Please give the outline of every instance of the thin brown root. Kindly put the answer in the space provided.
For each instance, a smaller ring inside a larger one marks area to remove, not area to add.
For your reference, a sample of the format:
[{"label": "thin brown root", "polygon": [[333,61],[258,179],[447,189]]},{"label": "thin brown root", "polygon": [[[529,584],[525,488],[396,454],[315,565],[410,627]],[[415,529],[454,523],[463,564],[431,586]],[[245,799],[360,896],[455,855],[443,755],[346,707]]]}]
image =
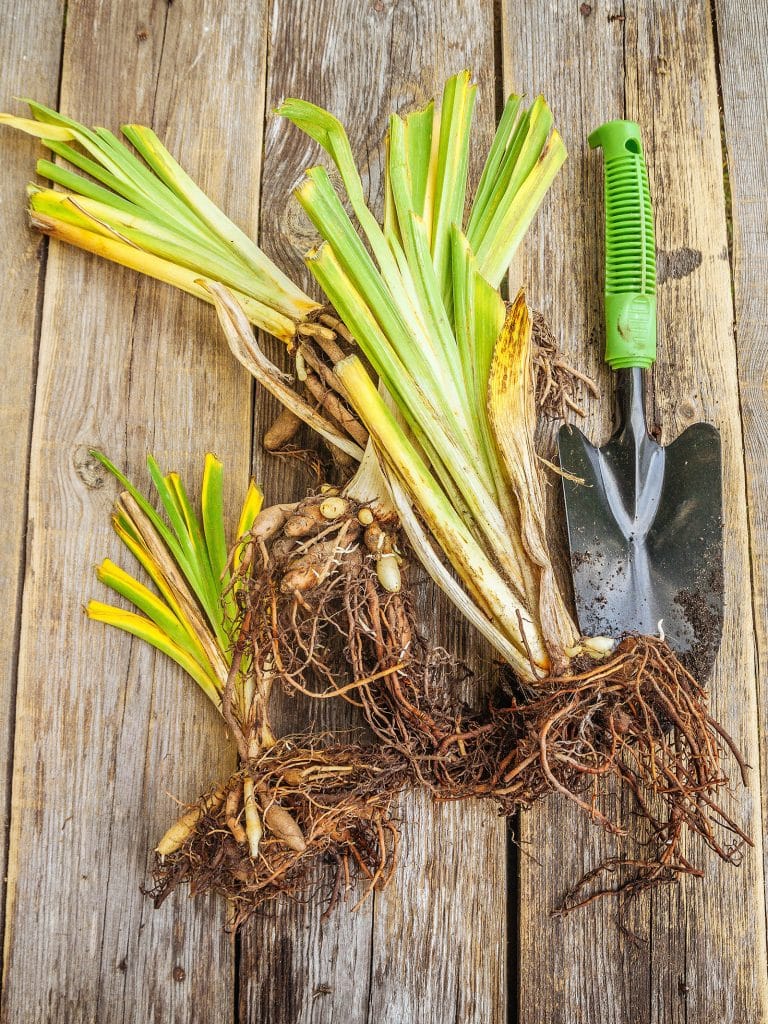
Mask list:
[{"label": "thin brown root", "polygon": [[[634,797],[636,819],[645,822],[645,856],[635,860],[612,858],[585,875],[565,896],[557,912],[564,914],[606,895],[618,895],[624,902],[655,886],[702,873],[685,855],[686,835],[697,835],[724,863],[739,864],[751,839],[724,807],[720,795],[729,785],[721,763],[724,754],[733,753],[746,783],[746,766],[729,734],[708,714],[707,694],[664,642],[652,637],[627,636],[609,661],[590,670],[544,681],[524,699],[496,712],[517,737],[512,762],[526,763],[514,789],[514,800],[527,806],[548,787],[568,797],[610,833],[626,834],[626,824],[603,815],[596,806],[598,780],[613,776]],[[592,889],[592,883],[608,875],[616,876],[616,884]],[[503,785],[507,786],[512,773],[505,769]],[[509,799],[509,789],[498,789],[497,794]]]},{"label": "thin brown root", "polygon": [[533,364],[534,368],[536,404],[540,413],[546,417],[567,421],[569,409],[582,418],[586,411],[575,399],[583,388],[593,397],[599,397],[598,388],[592,379],[566,362],[559,350],[554,334],[541,313],[533,310],[532,325],[534,348]]}]

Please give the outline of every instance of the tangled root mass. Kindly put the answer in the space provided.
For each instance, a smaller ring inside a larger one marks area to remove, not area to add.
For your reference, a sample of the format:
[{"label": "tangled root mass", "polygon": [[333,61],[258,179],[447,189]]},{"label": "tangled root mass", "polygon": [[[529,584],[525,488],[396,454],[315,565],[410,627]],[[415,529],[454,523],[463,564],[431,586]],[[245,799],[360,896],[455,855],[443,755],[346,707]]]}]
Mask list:
[{"label": "tangled root mass", "polygon": [[[216,793],[216,799],[202,798],[200,807],[206,808],[180,848],[167,855],[156,855],[153,886],[148,892],[157,907],[182,883],[188,883],[192,894],[214,891],[229,900],[232,912],[228,927],[235,930],[260,908],[277,898],[305,899],[322,889],[326,890],[326,914],[358,888],[363,888],[358,903],[389,881],[396,863],[399,833],[390,811],[393,796],[402,786],[397,763],[380,756],[373,764],[367,751],[358,747],[299,747],[284,739],[234,774]],[[243,782],[246,774],[257,779],[265,828],[255,857],[249,849],[244,827]],[[293,823],[286,829],[281,818]]]},{"label": "tangled root mass", "polygon": [[[648,835],[643,859],[614,858],[597,867],[566,894],[559,912],[564,913],[604,895],[635,896],[650,887],[690,875],[700,876],[704,873],[689,860],[684,849],[685,833],[697,835],[726,863],[739,863],[749,838],[723,806],[728,779],[722,767],[723,752],[733,753],[746,785],[746,767],[732,739],[709,714],[706,693],[662,640],[628,635],[609,662],[572,675],[544,681],[534,694],[495,712],[515,738],[496,784],[501,799],[526,805],[547,792],[556,791],[578,804],[591,818],[609,832],[624,836],[628,830],[623,822],[608,817],[597,808],[598,786],[603,779],[614,778],[633,796],[636,816],[646,823]],[[627,869],[623,880],[588,891],[590,883],[607,875],[615,877],[621,868]]]},{"label": "tangled root mass", "polygon": [[[732,752],[744,778],[746,768],[731,738],[709,714],[706,693],[664,642],[650,637],[626,636],[608,662],[586,664],[581,671],[541,680],[536,686],[517,686],[478,712],[451,696],[446,677],[457,669],[442,652],[429,652],[419,643],[406,592],[388,593],[378,583],[375,554],[365,548],[354,508],[338,534],[343,540],[328,571],[320,571],[303,590],[292,590],[292,544],[278,543],[266,559],[250,597],[250,606],[269,609],[256,630],[255,646],[270,649],[286,686],[312,693],[310,677],[325,681],[319,697],[337,693],[361,706],[378,743],[370,755],[398,758],[412,783],[427,786],[438,799],[493,798],[506,815],[556,791],[580,806],[592,820],[617,837],[626,834],[626,823],[607,817],[597,806],[600,782],[612,778],[633,795],[636,815],[646,822],[648,835],[642,859],[613,859],[580,881],[563,899],[562,913],[608,892],[634,896],[651,886],[701,872],[684,853],[685,832],[696,834],[725,862],[738,863],[749,838],[725,809],[723,795],[729,781],[722,765],[724,752]],[[340,684],[333,641],[344,644],[353,680]],[[595,890],[587,884],[626,868],[624,881]]]},{"label": "tangled root mass", "polygon": [[[303,898],[325,885],[328,912],[361,880],[364,895],[390,878],[396,858],[398,833],[389,811],[393,798],[408,785],[426,786],[438,800],[491,799],[508,815],[556,791],[573,802],[610,834],[625,836],[627,823],[605,814],[597,805],[601,781],[613,779],[633,796],[635,816],[646,823],[643,856],[611,859],[584,876],[563,898],[561,914],[605,895],[635,896],[653,886],[703,872],[686,854],[685,833],[695,834],[725,862],[738,863],[749,838],[725,808],[723,754],[730,751],[745,778],[746,768],[729,734],[709,715],[706,693],[662,640],[627,635],[607,662],[578,665],[568,674],[539,680],[535,686],[515,682],[481,710],[470,708],[450,691],[458,668],[443,651],[428,649],[418,637],[408,597],[406,566],[401,567],[403,587],[382,586],[382,559],[400,559],[398,535],[391,520],[332,491],[293,505],[271,507],[257,518],[241,569],[241,643],[257,689],[278,680],[288,692],[345,699],[360,707],[376,741],[371,747],[320,747],[306,737],[281,742],[242,764],[216,807],[207,810],[182,848],[156,865],[154,895],[157,905],[182,881],[196,892],[214,890],[232,900],[234,928],[265,903],[280,896]],[[256,858],[231,826],[233,794],[241,789],[244,773],[257,780],[266,829]],[[299,850],[270,826],[268,807],[282,807],[296,824],[304,842]],[[346,678],[338,673],[342,662],[352,670]]]}]

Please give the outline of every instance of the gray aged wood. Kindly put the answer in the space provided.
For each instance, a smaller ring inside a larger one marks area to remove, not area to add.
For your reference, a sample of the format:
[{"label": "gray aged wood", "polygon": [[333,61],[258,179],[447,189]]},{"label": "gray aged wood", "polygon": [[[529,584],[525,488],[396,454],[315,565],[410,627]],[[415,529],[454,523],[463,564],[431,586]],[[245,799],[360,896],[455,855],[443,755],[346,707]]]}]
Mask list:
[{"label": "gray aged wood", "polygon": [[[393,884],[351,917],[342,909],[321,927],[316,907],[282,908],[279,916],[249,926],[243,933],[240,990],[242,1021],[279,1022],[400,1022],[416,1014],[421,1022],[503,1020],[505,999],[506,855],[504,828],[492,808],[479,805],[436,809],[422,796],[401,800],[404,856]],[[445,78],[468,65],[482,72],[477,114],[478,145],[472,163],[475,178],[494,123],[493,30],[491,10],[460,0],[440,4],[361,4],[356,0],[307,0],[273,5],[268,76],[269,107],[285,96],[298,95],[331,109],[347,127],[370,203],[379,214],[382,206],[384,141],[389,113],[424,104],[438,92]],[[296,203],[285,201],[309,165],[321,159],[320,150],[292,127],[273,121],[267,127],[262,200],[262,232],[264,248],[314,292],[301,258],[316,236]],[[427,636],[458,646],[460,655],[479,666],[488,654],[431,588],[423,587],[419,609]],[[327,702],[319,714],[304,701],[292,700],[278,723],[285,729],[305,727],[308,715],[317,715],[321,726],[359,726],[361,719]],[[286,477],[273,458],[263,458],[257,448],[256,475],[264,480],[268,497],[286,501]],[[297,496],[307,481],[289,481]],[[274,411],[271,402],[255,433]],[[265,948],[279,951],[275,958],[264,957]]]},{"label": "gray aged wood", "polygon": [[[609,394],[610,382],[597,339],[601,336],[602,170],[599,160],[587,154],[586,135],[605,119],[624,115],[622,23],[608,23],[604,12],[586,18],[576,5],[551,4],[542,12],[509,3],[503,8],[502,21],[505,92],[540,90],[548,98],[570,154],[529,234],[512,276],[526,288],[529,302],[545,314],[568,357],[598,381],[602,394]],[[607,855],[610,848],[604,836],[584,819],[583,812],[563,799],[554,796],[521,817],[519,869],[519,984],[517,998],[521,1023],[623,1024],[641,1010],[648,991],[648,977],[640,955],[615,955],[617,939],[612,907],[605,905],[560,921],[549,917],[570,885]],[[604,437],[611,418],[610,403],[591,402],[584,430],[591,436]],[[550,501],[562,518],[558,480],[552,479]],[[570,59],[563,60],[562,39],[569,39]],[[535,68],[529,56],[536,52]]]},{"label": "gray aged wood", "polygon": [[[749,534],[744,512],[746,497],[730,274],[728,261],[719,112],[713,30],[708,2],[683,5],[667,2],[652,11],[642,6],[627,25],[627,58],[636,71],[627,77],[627,109],[629,116],[653,126],[649,170],[652,190],[663,199],[657,222],[657,244],[673,270],[683,248],[701,253],[702,264],[685,277],[671,272],[659,291],[660,337],[665,340],[656,373],[655,410],[667,441],[697,419],[709,419],[720,426],[723,447],[724,547],[726,618],[720,655],[710,680],[713,713],[739,742],[749,764],[759,766],[756,684],[749,567]],[[718,1020],[768,1021],[768,991],[765,974],[754,967],[766,963],[765,907],[762,880],[763,829],[758,772],[753,772],[748,794],[736,789],[730,807],[738,808],[756,844],[738,871],[726,869],[707,857],[707,884],[685,886],[682,916],[672,900],[659,899],[659,924],[674,937],[668,948],[656,942],[657,955],[670,958],[656,963],[652,978],[653,987],[669,993],[665,1005],[657,1005],[657,1019],[668,1020],[675,996],[688,1023]],[[750,957],[745,957],[742,936],[749,936]],[[678,992],[681,975],[688,993]],[[674,974],[669,969],[669,961],[679,964]],[[693,86],[691,69],[698,69]]]},{"label": "gray aged wood", "polygon": [[[3,186],[0,198],[0,222],[3,244],[0,248],[0,321],[6,332],[3,342],[4,381],[0,384],[0,464],[7,467],[15,485],[0,489],[0,521],[3,525],[3,544],[0,550],[0,602],[7,613],[0,620],[0,878],[5,879],[14,724],[14,711],[22,587],[26,547],[27,481],[43,280],[47,243],[29,232],[22,198],[39,148],[33,139],[16,139],[3,153]],[[48,105],[57,103],[63,12],[60,0],[39,4],[39,15],[49,26],[42,39],[34,22],[11,0],[0,2],[0,65],[3,69],[0,109],[9,109],[15,96],[32,92]]]},{"label": "gray aged wood", "polygon": [[717,3],[716,18],[722,100],[733,223],[733,248],[732,252],[739,387],[744,439],[751,549],[755,636],[758,668],[763,809],[763,821],[768,820],[767,771],[768,693],[766,689],[768,654],[768,424],[768,258],[768,158],[764,126],[768,121],[768,10],[764,4],[744,5]]},{"label": "gray aged wood", "polygon": [[[214,901],[173,900],[158,914],[138,890],[146,875],[148,852],[176,814],[177,800],[188,801],[231,766],[234,757],[215,709],[167,661],[115,631],[85,622],[83,601],[101,590],[88,567],[104,556],[125,560],[109,527],[109,510],[116,488],[87,453],[97,445],[146,486],[144,458],[152,450],[164,466],[177,468],[196,490],[205,450],[214,447],[229,469],[228,505],[247,483],[251,384],[219,339],[214,314],[202,304],[61,246],[52,246],[47,267],[30,477],[29,556],[24,590],[9,873],[4,1020],[78,1022],[227,1020],[233,1016],[234,955],[231,941],[221,930],[224,909]],[[250,229],[255,229],[260,171],[265,43],[263,20],[250,2],[209,3],[192,9],[148,3],[126,5],[85,2],[69,6],[61,91],[61,107],[87,121],[116,126],[128,117],[153,125],[200,182]]]},{"label": "gray aged wood", "polygon": [[[638,120],[643,128],[655,213],[657,243],[669,271],[659,290],[659,360],[654,370],[654,417],[667,441],[692,422],[708,418],[721,428],[724,452],[727,617],[721,654],[710,682],[715,712],[737,739],[751,764],[758,764],[754,663],[751,636],[743,621],[751,623],[745,494],[726,241],[718,108],[712,29],[707,4],[626,4],[618,18],[596,4],[570,8],[564,27],[561,6],[550,7],[545,19],[508,7],[507,42],[513,53],[512,69],[525,67],[528,54],[537,53],[537,87],[542,88],[570,135],[571,160],[554,191],[547,217],[540,224],[539,246],[528,245],[524,271],[548,306],[571,356],[595,360],[602,281],[596,237],[601,217],[600,159],[585,150],[585,134],[604,120],[621,115]],[[756,775],[749,794],[735,791],[735,805],[757,843],[739,871],[724,867],[697,848],[690,852],[708,871],[705,885],[691,881],[656,894],[631,921],[648,943],[635,949],[615,931],[611,904],[598,905],[560,922],[546,916],[564,889],[611,844],[588,835],[589,826],[560,802],[548,801],[523,819],[522,837],[540,861],[522,859],[520,1020],[525,1021],[766,1021],[764,902],[761,887],[761,820]],[[559,39],[564,28],[572,43],[573,61],[563,62]],[[685,248],[701,255],[700,264],[686,274],[683,269]],[[574,253],[574,260],[543,262],[546,251]],[[743,937],[750,936],[750,957],[744,957]],[[606,422],[589,424],[597,436]]]},{"label": "gray aged wood", "polygon": [[[96,444],[146,486],[145,455],[150,450],[197,488],[204,450],[212,448],[225,460],[230,508],[243,491],[250,459],[270,501],[304,493],[310,480],[301,465],[263,456],[258,439],[275,411],[225,351],[212,312],[193,300],[54,244],[43,277],[38,260],[46,246],[23,224],[21,193],[39,146],[3,131],[1,330],[12,371],[0,385],[0,453],[14,470],[0,500],[5,536],[0,574],[7,609],[17,607],[23,570],[23,604],[0,628],[0,801],[15,719],[2,1020],[8,1024],[137,1021],[345,1024],[456,1021],[585,1024],[767,1024],[765,914],[757,770],[749,798],[736,789],[733,797],[759,844],[740,870],[725,869],[696,849],[709,878],[657,894],[630,913],[630,924],[649,941],[636,948],[621,938],[609,903],[559,921],[548,916],[567,885],[614,848],[577,810],[553,798],[522,818],[516,878],[507,879],[504,828],[489,807],[433,807],[424,796],[402,801],[404,853],[394,885],[352,917],[342,909],[322,928],[316,910],[289,905],[246,928],[237,944],[221,932],[222,904],[174,896],[156,913],[137,889],[147,876],[148,852],[182,802],[228,772],[235,757],[216,713],[171,664],[125,636],[87,622],[79,609],[89,596],[105,596],[87,568],[107,554],[126,563],[108,526],[114,484],[86,454]],[[711,683],[716,710],[757,767],[759,706],[763,750],[768,721],[754,666],[745,502],[748,509],[758,663],[766,659],[766,334],[766,156],[768,16],[756,0],[732,6],[717,0],[715,26],[706,0],[604,3],[339,0],[108,3],[80,0],[68,4],[64,51],[60,52],[63,6],[54,0],[18,5],[0,1],[1,109],[18,94],[41,98],[82,119],[115,128],[123,118],[151,123],[205,188],[253,236],[283,265],[307,282],[300,259],[314,235],[288,193],[319,154],[296,130],[264,118],[265,107],[296,93],[331,107],[347,125],[373,207],[380,209],[386,116],[428,100],[446,76],[469,64],[480,80],[478,127],[486,140],[494,117],[495,74],[503,70],[506,88],[546,93],[571,154],[514,268],[534,305],[546,312],[570,356],[611,390],[601,359],[602,160],[585,149],[586,134],[602,120],[627,114],[643,124],[665,280],[660,287],[660,359],[654,373],[653,411],[669,439],[696,418],[718,422],[725,445],[728,616],[723,651]],[[426,633],[485,672],[487,651],[422,581],[417,589]],[[277,717],[280,728],[357,726],[360,719],[348,708],[283,700]],[[715,53],[716,31],[732,200],[737,346],[733,336]],[[603,437],[611,415],[604,404],[592,403],[587,429]],[[515,950],[507,993],[506,940]],[[30,453],[28,496],[19,485]],[[18,645],[18,702],[13,703]]]}]

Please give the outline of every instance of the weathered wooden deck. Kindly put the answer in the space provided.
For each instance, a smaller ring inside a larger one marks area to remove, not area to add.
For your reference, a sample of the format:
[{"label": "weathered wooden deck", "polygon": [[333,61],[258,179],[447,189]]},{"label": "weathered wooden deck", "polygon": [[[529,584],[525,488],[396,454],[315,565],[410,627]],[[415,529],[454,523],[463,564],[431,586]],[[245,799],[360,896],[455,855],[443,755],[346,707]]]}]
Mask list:
[{"label": "weathered wooden deck", "polygon": [[[284,95],[299,95],[332,108],[347,125],[373,200],[381,197],[383,139],[388,111],[426,101],[449,73],[470,65],[479,80],[478,129],[488,139],[503,88],[545,92],[571,156],[527,241],[519,269],[532,303],[546,313],[571,357],[610,388],[600,361],[601,161],[585,148],[588,131],[610,117],[629,116],[643,125],[660,248],[660,357],[654,371],[653,409],[667,439],[702,417],[718,423],[724,442],[727,616],[724,643],[711,683],[715,708],[753,765],[751,790],[734,795],[756,841],[741,869],[725,868],[699,851],[708,879],[660,891],[633,912],[642,947],[623,939],[607,902],[560,921],[548,915],[566,885],[611,847],[573,808],[553,798],[518,820],[516,849],[490,807],[434,807],[417,796],[402,803],[406,850],[396,883],[353,916],[341,911],[321,928],[316,910],[287,906],[231,939],[221,931],[222,905],[174,897],[157,913],[140,894],[151,848],[177,807],[230,768],[234,756],[212,707],[164,659],[121,634],[87,623],[80,608],[98,590],[90,566],[119,552],[108,522],[114,486],[86,455],[97,445],[144,483],[146,451],[195,480],[208,448],[224,459],[233,496],[253,469],[272,500],[288,500],[305,486],[299,470],[263,455],[258,437],[275,410],[227,353],[211,311],[194,300],[41,238],[26,226],[23,192],[40,146],[9,132],[2,134],[0,321],[6,370],[0,383],[0,434],[3,616],[0,620],[0,877],[6,876],[3,1022],[164,1022],[456,1024],[768,1024],[763,816],[766,812],[766,711],[768,508],[768,9],[762,0],[492,2],[488,0],[177,0],[69,1],[0,2],[0,109],[13,109],[13,96],[33,96],[87,122],[115,127],[125,119],[151,124],[211,195],[302,281],[301,255],[312,235],[287,196],[317,152],[267,113]],[[422,605],[426,630],[481,668],[488,653],[425,586]],[[589,430],[600,436],[611,415],[607,403],[590,414]],[[308,712],[294,701],[280,711],[286,729]],[[322,723],[350,721],[324,707]]]}]

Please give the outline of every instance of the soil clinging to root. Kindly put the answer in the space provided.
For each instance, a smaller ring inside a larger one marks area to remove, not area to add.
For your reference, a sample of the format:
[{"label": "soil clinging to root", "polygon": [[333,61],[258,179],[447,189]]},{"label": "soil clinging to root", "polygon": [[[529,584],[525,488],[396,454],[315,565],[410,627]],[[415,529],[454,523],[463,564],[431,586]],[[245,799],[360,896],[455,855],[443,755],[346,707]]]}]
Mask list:
[{"label": "soil clinging to root", "polygon": [[[193,892],[216,891],[231,900],[233,929],[266,903],[278,898],[306,899],[323,890],[327,914],[361,882],[361,899],[390,879],[397,859],[398,831],[391,812],[394,799],[407,786],[425,786],[437,800],[492,799],[506,816],[556,791],[574,802],[599,826],[621,837],[628,823],[608,817],[597,805],[603,779],[613,779],[633,795],[635,818],[645,821],[646,845],[640,859],[613,858],[588,873],[565,894],[558,912],[563,914],[610,893],[624,900],[657,885],[704,872],[688,858],[684,836],[695,833],[724,861],[737,864],[750,840],[726,809],[723,754],[733,754],[746,785],[746,767],[729,735],[709,714],[706,692],[665,643],[652,637],[626,636],[608,661],[573,663],[568,673],[525,685],[502,675],[496,697],[478,710],[457,698],[454,685],[465,671],[443,650],[429,647],[419,636],[409,598],[408,558],[394,517],[328,486],[301,502],[264,508],[249,534],[240,568],[238,654],[260,699],[247,707],[229,706],[225,715],[238,743],[242,768],[223,786],[210,792],[184,816],[191,824],[182,843],[157,859],[151,893],[157,906],[182,882]],[[331,740],[305,736],[271,742],[267,716],[268,695],[274,683],[317,699],[344,699],[360,708],[374,738],[370,746],[334,745]],[[325,385],[314,397],[327,415],[361,444],[365,440],[327,370],[352,342],[329,309],[300,338],[299,357]],[[580,385],[594,392],[594,383],[563,362],[545,321],[534,313],[536,393],[539,410],[550,417],[582,412],[575,398]],[[264,834],[255,846],[243,832],[248,791],[258,804]],[[285,416],[267,440],[277,450],[291,437],[297,423]]]},{"label": "soil clinging to root", "polygon": [[[226,784],[211,791],[189,810],[197,819],[180,847],[167,854],[157,853],[153,874],[154,886],[147,891],[157,907],[181,884],[188,883],[191,895],[212,891],[228,899],[233,912],[227,926],[234,931],[261,907],[277,898],[308,899],[321,890],[326,894],[326,915],[355,891],[356,907],[375,889],[384,887],[392,876],[397,859],[399,832],[390,807],[404,780],[397,760],[382,755],[372,760],[369,750],[359,747],[307,746],[305,737],[298,747],[293,740],[283,739],[235,773]],[[254,780],[263,831],[255,853],[249,846],[243,788],[248,777]]]},{"label": "soil clinging to root", "polygon": [[[409,599],[405,564],[402,589],[392,593],[381,586],[378,570],[379,545],[370,543],[371,536],[387,536],[386,550],[401,551],[395,525],[352,503],[332,528],[322,523],[308,541],[305,533],[296,538],[290,517],[304,517],[301,529],[318,518],[309,499],[285,520],[282,534],[270,548],[262,547],[260,572],[254,573],[247,601],[254,613],[251,638],[254,660],[267,658],[285,687],[323,698],[338,695],[360,706],[377,742],[367,754],[370,764],[380,757],[398,765],[398,781],[427,787],[439,801],[479,797],[496,801],[502,813],[510,814],[555,791],[574,801],[598,825],[619,837],[627,833],[627,822],[609,819],[597,806],[602,779],[613,778],[633,794],[636,817],[646,821],[648,838],[642,859],[609,861],[584,878],[564,898],[561,913],[606,894],[636,895],[652,886],[702,872],[685,854],[684,834],[695,833],[724,861],[737,864],[749,839],[725,808],[728,779],[723,767],[723,753],[732,753],[746,782],[746,768],[731,738],[709,713],[706,692],[665,643],[653,637],[626,636],[608,661],[577,664],[568,674],[540,680],[535,686],[514,683],[482,709],[472,709],[451,694],[450,679],[460,670],[444,652],[427,649],[419,640]],[[351,673],[348,681],[339,681],[338,644],[342,644]],[[588,884],[602,879],[612,882],[597,888]]]}]

